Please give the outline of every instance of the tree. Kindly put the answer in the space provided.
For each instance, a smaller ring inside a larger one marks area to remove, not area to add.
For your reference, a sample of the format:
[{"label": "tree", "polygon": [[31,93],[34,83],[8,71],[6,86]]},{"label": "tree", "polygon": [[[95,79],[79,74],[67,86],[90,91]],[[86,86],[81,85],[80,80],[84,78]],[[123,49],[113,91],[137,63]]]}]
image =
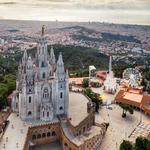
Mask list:
[{"label": "tree", "polygon": [[7,104],[7,100],[6,102],[7,99],[7,97],[10,93],[11,94],[12,91],[15,90],[16,86],[16,77],[13,75],[9,74],[7,75],[6,75],[2,77],[1,76],[0,85],[0,109],[4,108]]},{"label": "tree", "polygon": [[120,146],[120,150],[132,150],[133,147],[131,142],[124,140],[123,141]]},{"label": "tree", "polygon": [[135,146],[135,150],[150,150],[150,141],[147,139],[142,137],[138,137],[136,140]]},{"label": "tree", "polygon": [[89,79],[88,78],[84,78],[82,83],[82,87],[85,88],[87,88],[89,85]]},{"label": "tree", "polygon": [[95,93],[89,88],[88,88],[84,90],[84,93],[90,98],[93,103],[95,103],[96,107],[95,110],[97,113],[100,107],[101,104],[102,106],[102,100],[100,96],[100,94],[96,93]]},{"label": "tree", "polygon": [[1,109],[5,106],[6,106],[7,103],[6,102],[7,92],[8,90],[6,85],[2,83],[0,83],[0,109]]},{"label": "tree", "polygon": [[122,103],[118,105],[123,109],[122,117],[124,117],[122,118],[126,117],[126,113],[129,112],[131,114],[135,113],[134,112],[133,107],[127,104],[124,104]]},{"label": "tree", "polygon": [[137,137],[136,140],[135,144],[131,143],[132,142],[126,141],[125,140],[121,143],[120,147],[120,150],[150,150],[150,140],[146,138],[142,137]]}]

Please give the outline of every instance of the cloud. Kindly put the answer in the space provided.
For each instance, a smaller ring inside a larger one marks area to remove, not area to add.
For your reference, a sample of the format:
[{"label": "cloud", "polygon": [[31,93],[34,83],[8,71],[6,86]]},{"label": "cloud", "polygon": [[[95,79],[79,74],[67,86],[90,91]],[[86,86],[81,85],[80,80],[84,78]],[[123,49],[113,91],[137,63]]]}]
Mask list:
[{"label": "cloud", "polygon": [[120,20],[124,21],[125,23],[128,22],[123,20],[131,20],[133,23],[135,19],[139,21],[136,22],[146,22],[148,25],[150,18],[150,0],[0,0],[0,15],[7,19],[15,19],[36,20],[54,20],[59,19],[57,20],[74,21],[82,21],[93,20],[100,21],[121,22]]},{"label": "cloud", "polygon": [[[19,5],[31,7],[37,8],[35,7],[43,7],[53,9],[81,9],[85,10],[86,9],[90,10],[107,9],[115,10],[119,9],[128,10],[146,10],[150,9],[150,0],[23,0],[10,0],[12,1],[4,0],[0,0],[0,5]],[[131,5],[132,4],[134,5]]]},{"label": "cloud", "polygon": [[14,2],[10,2],[12,1],[8,2],[0,2],[0,5],[14,5],[18,3]]}]

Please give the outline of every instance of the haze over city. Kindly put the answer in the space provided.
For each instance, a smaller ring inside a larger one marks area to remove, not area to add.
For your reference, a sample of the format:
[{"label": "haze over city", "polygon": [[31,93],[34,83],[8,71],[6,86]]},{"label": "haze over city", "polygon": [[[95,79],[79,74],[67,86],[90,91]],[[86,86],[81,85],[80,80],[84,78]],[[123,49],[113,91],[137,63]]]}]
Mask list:
[{"label": "haze over city", "polygon": [[0,0],[0,19],[26,20],[54,21],[56,20],[61,21],[92,21],[107,22],[111,23],[132,24],[136,24],[149,25],[150,23],[150,0],[125,0],[127,1],[119,0],[83,0],[85,1],[77,0],[24,0],[26,1],[18,0]]}]

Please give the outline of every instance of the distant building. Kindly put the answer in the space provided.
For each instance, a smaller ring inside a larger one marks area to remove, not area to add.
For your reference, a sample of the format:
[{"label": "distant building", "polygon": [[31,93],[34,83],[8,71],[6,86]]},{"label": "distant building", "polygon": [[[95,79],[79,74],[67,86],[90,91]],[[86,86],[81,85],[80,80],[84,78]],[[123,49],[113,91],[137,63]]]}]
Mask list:
[{"label": "distant building", "polygon": [[126,89],[123,90],[122,88],[117,94],[115,98],[115,102],[117,103],[121,103],[128,104],[132,106],[137,109],[142,110],[145,114],[149,114],[150,116],[150,95],[144,94],[141,93],[141,89],[139,92],[139,90],[131,89],[126,88]]},{"label": "distant building", "polygon": [[112,70],[112,56],[110,56],[109,67],[109,72],[106,77],[106,80],[104,82],[104,91],[109,93],[114,94],[117,90],[117,81],[115,77],[114,78],[114,74]]}]

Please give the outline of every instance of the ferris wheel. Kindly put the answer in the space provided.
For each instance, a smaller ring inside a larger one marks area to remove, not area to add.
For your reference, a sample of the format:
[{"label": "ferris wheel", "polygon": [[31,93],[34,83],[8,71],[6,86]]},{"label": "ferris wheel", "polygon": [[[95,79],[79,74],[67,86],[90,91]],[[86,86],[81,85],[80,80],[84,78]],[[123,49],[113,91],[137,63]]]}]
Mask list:
[{"label": "ferris wheel", "polygon": [[128,69],[124,70],[123,75],[123,79],[127,81],[127,82],[130,86],[135,87],[139,86],[142,80],[142,76],[138,69],[134,68],[126,68]]}]

